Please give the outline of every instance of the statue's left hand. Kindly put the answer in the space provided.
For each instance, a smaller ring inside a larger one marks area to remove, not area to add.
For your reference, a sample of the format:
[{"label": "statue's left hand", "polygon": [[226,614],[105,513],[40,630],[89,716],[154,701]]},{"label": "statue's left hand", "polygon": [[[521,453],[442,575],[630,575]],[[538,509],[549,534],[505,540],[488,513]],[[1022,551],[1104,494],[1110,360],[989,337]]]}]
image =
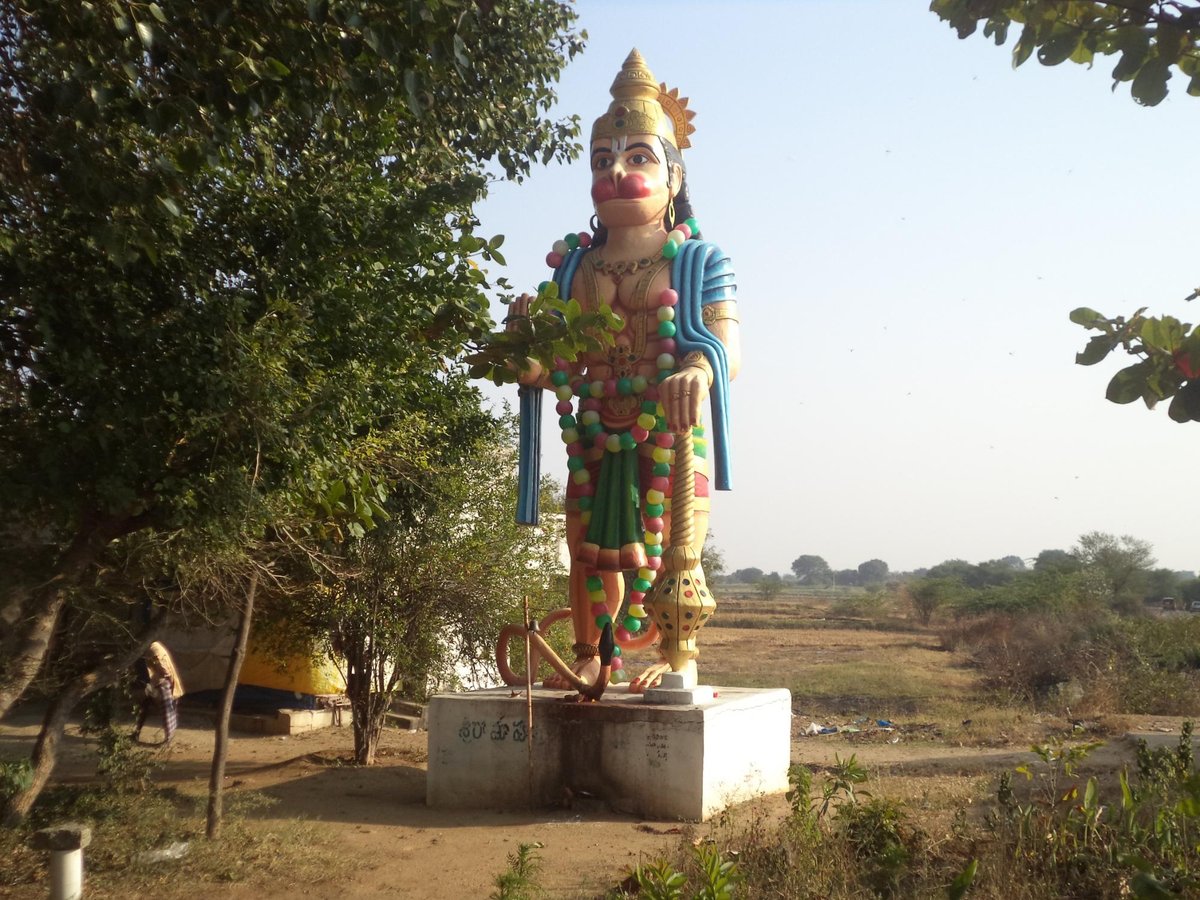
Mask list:
[{"label": "statue's left hand", "polygon": [[660,386],[660,398],[663,405],[668,428],[672,433],[679,433],[701,424],[702,403],[709,394],[708,375],[703,369],[695,367],[687,367],[668,377]]}]

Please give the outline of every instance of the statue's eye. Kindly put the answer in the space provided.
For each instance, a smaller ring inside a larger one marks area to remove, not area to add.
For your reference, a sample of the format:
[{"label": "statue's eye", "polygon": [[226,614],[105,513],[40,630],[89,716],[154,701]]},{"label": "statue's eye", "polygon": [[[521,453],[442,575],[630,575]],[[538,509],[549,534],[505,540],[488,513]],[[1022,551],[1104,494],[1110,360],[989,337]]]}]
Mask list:
[{"label": "statue's eye", "polygon": [[644,153],[634,153],[628,160],[634,165],[646,165],[652,162],[651,157]]},{"label": "statue's eye", "polygon": [[612,157],[601,156],[593,159],[593,166],[594,170],[601,171],[609,168],[613,165],[613,161]]}]

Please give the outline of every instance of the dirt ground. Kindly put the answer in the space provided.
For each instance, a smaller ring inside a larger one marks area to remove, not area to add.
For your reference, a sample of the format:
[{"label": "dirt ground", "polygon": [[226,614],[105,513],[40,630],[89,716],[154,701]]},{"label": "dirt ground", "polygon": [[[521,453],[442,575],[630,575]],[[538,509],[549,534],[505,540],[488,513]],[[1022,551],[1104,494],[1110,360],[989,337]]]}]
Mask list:
[{"label": "dirt ground", "polygon": [[[321,838],[333,859],[355,861],[333,866],[325,880],[277,878],[270,884],[174,885],[166,894],[182,898],[370,897],[389,896],[454,900],[490,895],[495,877],[506,868],[506,856],[523,843],[541,842],[543,867],[540,882],[549,897],[597,897],[616,884],[640,861],[658,858],[681,841],[681,833],[702,837],[707,827],[644,820],[593,808],[506,812],[433,811],[425,806],[426,733],[386,732],[376,766],[365,770],[343,764],[352,749],[351,729],[340,727],[289,737],[234,734],[229,755],[227,786],[234,791],[255,790],[276,801],[250,814],[268,823],[301,818],[319,824]],[[899,798],[934,821],[956,804],[976,803],[992,790],[996,773],[1033,760],[1025,736],[969,743],[962,723],[933,723],[918,712],[888,731],[849,707],[840,723],[862,722],[861,732],[813,736],[802,734],[814,719],[796,702],[791,758],[820,770],[853,753],[872,773],[874,793]],[[204,714],[185,711],[175,742],[163,752],[157,780],[196,795],[206,792],[212,745],[211,724]],[[755,654],[774,651],[776,661],[799,642],[820,640],[824,645],[880,643],[878,634],[748,630],[715,628],[708,631],[715,657],[722,646],[754,646]],[[71,725],[55,781],[80,783],[95,777],[94,745]],[[32,712],[0,726],[0,760],[27,754],[37,732],[38,720]],[[1116,733],[1087,762],[1089,771],[1114,772],[1133,755],[1134,737]],[[1145,734],[1156,744],[1176,741],[1180,720],[1136,716],[1115,727]],[[780,797],[766,799],[756,813],[782,816],[786,806]],[[43,896],[32,888],[9,893],[14,898]],[[945,675],[957,691],[962,673]],[[738,668],[715,658],[714,670]],[[154,741],[160,733],[148,726],[143,736]],[[1044,723],[1051,732],[1066,722]]]}]

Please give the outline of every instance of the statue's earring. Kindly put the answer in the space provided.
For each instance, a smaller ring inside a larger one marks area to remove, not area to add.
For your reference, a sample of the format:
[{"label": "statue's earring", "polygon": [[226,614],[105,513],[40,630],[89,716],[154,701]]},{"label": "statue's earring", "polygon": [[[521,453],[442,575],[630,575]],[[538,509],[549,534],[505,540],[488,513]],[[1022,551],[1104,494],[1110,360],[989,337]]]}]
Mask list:
[{"label": "statue's earring", "polygon": [[667,216],[666,227],[668,231],[674,227],[675,223],[675,213],[674,198],[675,194],[671,191],[672,185],[672,169],[668,167],[667,174],[667,187],[669,194],[669,199],[667,211]]}]

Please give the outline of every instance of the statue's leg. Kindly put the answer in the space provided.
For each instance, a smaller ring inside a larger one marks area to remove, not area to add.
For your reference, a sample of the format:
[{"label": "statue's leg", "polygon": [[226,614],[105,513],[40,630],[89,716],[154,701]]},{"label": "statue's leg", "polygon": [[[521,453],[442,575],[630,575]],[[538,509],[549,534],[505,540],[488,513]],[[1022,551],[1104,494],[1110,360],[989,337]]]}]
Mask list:
[{"label": "statue's leg", "polygon": [[[663,658],[651,665],[629,683],[629,691],[633,693],[643,693],[647,688],[656,686],[664,673],[671,671],[671,666]],[[697,510],[694,515],[695,529],[693,547],[699,557],[708,533],[709,510]],[[669,535],[671,530],[670,511],[664,512],[664,535]],[[696,667],[695,659],[687,661],[687,669],[694,674]]]},{"label": "statue's leg", "polygon": [[[594,683],[600,667],[599,660],[594,649],[599,639],[600,629],[596,623],[586,582],[589,574],[598,574],[604,585],[608,614],[615,619],[623,598],[624,582],[622,574],[618,572],[595,573],[591,567],[577,561],[574,556],[585,531],[578,511],[568,511],[566,519],[567,542],[572,554],[569,581],[569,602],[571,610],[575,644],[575,660],[571,667],[574,672],[589,683]],[[545,687],[553,689],[574,689],[559,675],[553,672],[543,683]]]}]

